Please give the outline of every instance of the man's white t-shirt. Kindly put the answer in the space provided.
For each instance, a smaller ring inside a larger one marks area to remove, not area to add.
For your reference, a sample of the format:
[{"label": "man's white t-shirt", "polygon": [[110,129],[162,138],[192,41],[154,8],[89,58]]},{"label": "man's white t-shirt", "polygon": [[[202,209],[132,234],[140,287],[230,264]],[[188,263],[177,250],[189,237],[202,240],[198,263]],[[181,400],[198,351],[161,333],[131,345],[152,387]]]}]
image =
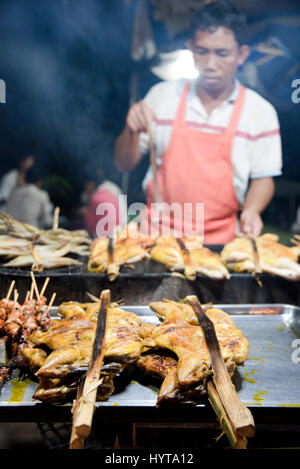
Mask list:
[{"label": "man's white t-shirt", "polygon": [[[247,88],[242,112],[236,134],[233,140],[231,157],[233,168],[233,183],[238,201],[243,205],[248,185],[250,179],[277,176],[281,175],[282,161],[282,154],[279,124],[277,114],[273,106],[265,99],[253,90]],[[156,150],[157,166],[159,167],[171,137],[173,123],[186,80],[162,82],[152,87],[143,100],[154,112],[156,117],[152,124],[152,131]],[[239,91],[239,82],[236,80],[233,92],[229,98],[224,101],[208,115],[196,93],[196,82],[194,79],[191,84],[187,98],[186,111],[186,123],[188,127],[214,133],[222,133],[230,121],[231,114]],[[144,154],[149,151],[149,135],[141,132],[139,141],[140,151]],[[152,172],[150,166],[143,181],[143,187],[146,191],[147,184],[152,178]]]}]

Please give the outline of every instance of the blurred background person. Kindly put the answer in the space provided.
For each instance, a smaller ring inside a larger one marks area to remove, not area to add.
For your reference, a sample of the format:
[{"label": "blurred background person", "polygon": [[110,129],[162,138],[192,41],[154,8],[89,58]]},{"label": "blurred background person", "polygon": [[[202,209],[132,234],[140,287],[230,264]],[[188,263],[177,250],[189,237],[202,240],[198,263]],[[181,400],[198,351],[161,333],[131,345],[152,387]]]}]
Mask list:
[{"label": "blurred background person", "polygon": [[51,227],[53,222],[53,207],[48,194],[45,190],[42,190],[42,183],[43,179],[42,174],[36,167],[31,167],[26,174],[25,184],[14,188],[11,193],[7,201],[6,207],[6,211],[18,221],[32,225],[42,229]]},{"label": "blurred background person", "polygon": [[[118,185],[104,177],[104,169],[97,169],[95,177],[91,177],[89,181],[91,188],[93,181],[96,185],[96,188],[91,196],[86,208],[85,215],[85,222],[86,228],[92,236],[106,236],[107,234],[105,225],[105,231],[101,232],[96,228],[98,223],[104,216],[108,221],[109,225],[112,229],[117,225],[125,225],[127,222],[127,203],[119,196],[123,195],[121,190]],[[114,208],[114,213],[97,214],[97,208],[103,203],[110,203]],[[85,185],[87,185],[87,181]]]},{"label": "blurred background person", "polygon": [[12,169],[8,172],[1,178],[0,185],[0,210],[6,210],[6,203],[14,189],[19,186],[23,186],[25,184],[27,171],[34,165],[35,158],[32,154],[29,153],[24,155],[19,159],[18,163],[17,168]]}]

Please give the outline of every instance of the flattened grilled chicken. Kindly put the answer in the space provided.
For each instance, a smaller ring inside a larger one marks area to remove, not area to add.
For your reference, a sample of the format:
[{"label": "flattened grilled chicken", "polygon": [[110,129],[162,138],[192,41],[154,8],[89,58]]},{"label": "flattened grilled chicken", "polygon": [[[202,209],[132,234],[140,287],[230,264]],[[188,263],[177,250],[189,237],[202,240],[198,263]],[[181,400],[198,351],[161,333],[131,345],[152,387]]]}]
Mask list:
[{"label": "flattened grilled chicken", "polygon": [[155,245],[151,252],[152,259],[165,264],[168,269],[172,271],[184,271],[186,277],[190,280],[195,280],[197,273],[200,273],[211,278],[220,279],[229,278],[230,274],[225,266],[222,262],[220,256],[209,249],[202,246],[200,241],[197,237],[189,239],[187,238],[182,239],[168,238],[161,238],[157,240]]},{"label": "flattened grilled chicken", "polygon": [[[150,307],[158,314],[160,318],[167,318],[164,322],[153,331],[152,339],[157,347],[168,349],[175,353],[178,358],[177,378],[180,386],[185,387],[199,383],[212,372],[209,354],[202,329],[199,325],[195,326],[195,314],[185,304],[166,301],[162,302],[151,303]],[[214,324],[224,360],[229,371],[232,372],[235,366],[243,363],[247,359],[249,347],[248,341],[243,334],[235,325],[231,317],[221,310],[215,308],[211,308],[206,311],[207,316],[211,319]]]},{"label": "flattened grilled chicken", "polygon": [[[155,302],[150,303],[150,308],[156,313],[160,320],[174,321],[181,320],[185,321],[193,325],[200,325],[193,309],[190,305],[183,302],[178,302],[170,300],[163,299],[163,301]],[[230,316],[219,308],[208,307],[208,310],[206,307],[206,313],[208,317],[212,320],[214,324],[218,324],[217,323],[230,326],[235,326],[234,322]]]},{"label": "flattened grilled chicken", "polygon": [[230,278],[230,274],[225,266],[222,262],[219,254],[215,253],[206,247],[203,247],[199,249],[194,249],[190,250],[190,257],[193,264],[197,272],[202,274],[210,278],[217,279],[226,279]]},{"label": "flattened grilled chicken", "polygon": [[[263,272],[273,274],[291,280],[300,280],[300,267],[297,261],[300,250],[296,247],[288,247],[278,242],[278,236],[273,234],[265,234],[256,238],[256,243],[260,267]],[[237,238],[225,245],[221,254],[221,258],[228,268],[237,272],[247,272],[254,273],[255,269],[255,263],[253,247],[251,241],[246,238]]]},{"label": "flattened grilled chicken", "polygon": [[179,246],[175,238],[160,238],[156,241],[155,245],[151,251],[151,258],[156,261],[165,264],[168,269],[172,271],[184,271],[184,260]]},{"label": "flattened grilled chicken", "polygon": [[278,236],[267,234],[259,237],[257,240],[257,247],[259,258],[261,268],[264,272],[274,274],[287,279],[296,281],[300,280],[300,266],[298,263],[298,253],[297,248],[291,248],[278,243]]},{"label": "flattened grilled chicken", "polygon": [[[52,378],[61,377],[73,372],[77,369],[87,368],[90,360],[95,333],[96,324],[93,320],[93,315],[97,306],[85,304],[85,308],[92,319],[88,319],[84,314],[77,313],[79,305],[75,304],[76,315],[56,322],[45,333],[39,332],[33,333],[30,337],[30,341],[34,344],[38,346],[42,344],[46,345],[53,350],[36,373],[38,377],[43,376]],[[132,313],[123,310],[113,305],[108,310],[105,340],[105,360],[124,362],[128,364],[137,360],[140,355],[143,344],[142,340],[139,334],[141,319]],[[70,314],[70,304],[68,304],[68,314]]]},{"label": "flattened grilled chicken", "polygon": [[116,239],[114,245],[109,238],[99,238],[93,241],[91,245],[91,253],[88,265],[88,271],[93,272],[107,272],[108,278],[112,281],[117,278],[121,266],[127,266],[147,259],[150,257],[149,248],[153,242],[138,231],[138,227],[135,223],[131,222],[123,230]]}]

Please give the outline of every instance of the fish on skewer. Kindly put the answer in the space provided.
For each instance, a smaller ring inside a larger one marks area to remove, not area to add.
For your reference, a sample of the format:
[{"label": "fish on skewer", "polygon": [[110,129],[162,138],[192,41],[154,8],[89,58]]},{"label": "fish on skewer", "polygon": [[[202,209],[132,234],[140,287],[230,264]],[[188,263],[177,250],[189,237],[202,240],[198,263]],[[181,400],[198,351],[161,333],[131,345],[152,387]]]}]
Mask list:
[{"label": "fish on skewer", "polygon": [[[90,252],[89,247],[91,240],[88,234],[85,230],[79,230],[71,231],[59,228],[50,230],[41,230],[35,227],[19,222],[4,212],[0,212],[0,254],[5,260],[4,266],[9,268],[30,267],[34,270],[39,270],[42,268],[50,269],[74,265],[81,265],[82,263],[68,256],[68,254],[75,254],[79,256],[88,256]],[[41,259],[42,263],[36,262],[35,258]]]}]

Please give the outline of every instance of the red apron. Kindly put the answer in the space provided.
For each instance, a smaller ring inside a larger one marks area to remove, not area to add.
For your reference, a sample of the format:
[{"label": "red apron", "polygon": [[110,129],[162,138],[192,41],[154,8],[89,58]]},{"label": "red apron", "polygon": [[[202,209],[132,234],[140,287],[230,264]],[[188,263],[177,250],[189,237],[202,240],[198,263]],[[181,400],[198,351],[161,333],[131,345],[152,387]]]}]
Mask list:
[{"label": "red apron", "polygon": [[[195,204],[200,202],[204,203],[204,242],[210,244],[226,243],[234,238],[237,220],[237,213],[240,207],[233,184],[233,172],[231,154],[233,139],[236,133],[244,101],[246,89],[241,84],[228,127],[222,134],[218,134],[206,132],[187,127],[185,118],[186,110],[186,99],[189,88],[188,83],[181,97],[174,121],[172,133],[169,144],[163,158],[162,163],[157,172],[158,183],[163,202],[168,204],[179,203],[182,208],[185,203],[192,204],[193,212],[191,226],[187,227],[185,222],[184,229],[196,231],[197,227]],[[154,202],[153,179],[147,185],[147,206],[149,221],[155,214],[150,204]],[[175,228],[183,223],[182,219],[176,220],[171,213],[167,217],[162,213],[160,222]]]}]

